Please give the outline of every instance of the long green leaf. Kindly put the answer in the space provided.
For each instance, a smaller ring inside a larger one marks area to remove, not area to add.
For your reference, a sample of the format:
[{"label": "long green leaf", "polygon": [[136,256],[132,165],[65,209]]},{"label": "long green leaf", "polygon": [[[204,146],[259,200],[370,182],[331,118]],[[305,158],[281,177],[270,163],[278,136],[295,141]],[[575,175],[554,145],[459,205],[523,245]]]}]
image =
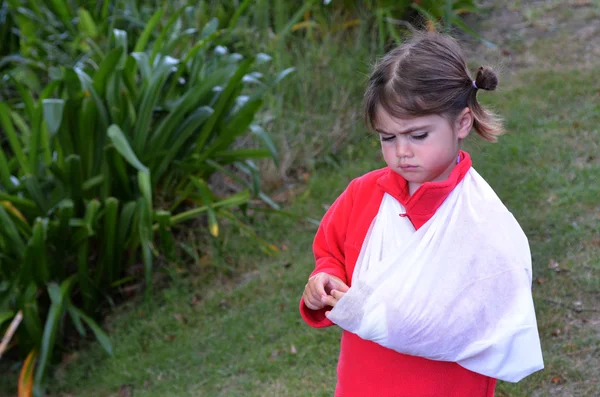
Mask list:
[{"label": "long green leaf", "polygon": [[69,314],[76,329],[80,336],[85,337],[87,334],[83,325],[81,321],[81,317],[79,313],[71,302],[70,301],[67,305],[67,310]]},{"label": "long green leaf", "polygon": [[[225,199],[213,203],[213,208],[223,208],[236,207],[249,202],[251,198],[250,193],[247,189],[243,191],[235,194]],[[208,206],[204,206],[196,208],[172,216],[171,221],[171,225],[175,225],[182,222],[192,219],[202,214],[208,210]]]},{"label": "long green leaf", "polygon": [[22,183],[29,195],[36,203],[40,210],[43,212],[49,209],[48,200],[50,199],[43,192],[42,187],[39,180],[31,175],[27,175],[22,178]]},{"label": "long green leaf", "polygon": [[11,120],[10,115],[11,112],[9,107],[4,103],[0,101],[0,124],[4,130],[9,142],[11,148],[16,157],[19,164],[24,173],[31,174],[32,172],[31,168],[23,151],[22,146],[20,142]]},{"label": "long green leaf", "polygon": [[[64,199],[57,204],[58,212],[57,216],[58,220],[58,231],[60,238],[55,240],[55,246],[56,252],[59,257],[65,257],[73,248],[69,245],[71,232],[69,224],[74,215],[75,209],[73,201],[70,199]],[[59,260],[55,262],[55,271],[56,275],[59,279],[63,279],[67,275],[69,263]]]},{"label": "long green leaf", "polygon": [[107,89],[107,81],[111,75],[115,74],[116,69],[118,64],[122,57],[124,49],[120,47],[118,47],[110,51],[102,61],[94,75],[93,80],[94,86],[100,97],[104,97]]},{"label": "long green leaf", "polygon": [[0,326],[5,322],[12,319],[15,315],[16,314],[12,311],[7,311],[3,312],[0,312]]},{"label": "long green leaf", "polygon": [[128,248],[126,244],[132,234],[133,222],[137,209],[137,203],[132,201],[125,204],[120,212],[118,228],[116,232],[117,233],[115,253],[115,257],[121,258],[121,260],[115,263],[115,277],[120,277],[121,273],[121,263],[124,262],[125,250]]},{"label": "long green leaf", "polygon": [[217,122],[217,121],[222,119],[226,106],[232,102],[232,94],[239,89],[240,83],[243,77],[247,72],[252,64],[253,60],[249,59],[240,64],[237,70],[221,93],[219,98],[214,108],[214,112],[210,118],[208,119],[199,136],[196,145],[196,149],[199,153],[204,150],[204,146]]},{"label": "long green leaf", "polygon": [[[185,144],[191,142],[191,137],[198,132],[202,124],[211,116],[213,112],[212,108],[204,106],[199,108],[187,117],[183,123],[179,122],[173,125],[161,124],[157,130],[157,141],[152,144],[152,150],[156,153],[162,151],[167,148],[168,141],[168,150],[159,160],[159,165],[155,167],[156,171],[153,176],[155,181],[159,181],[165,171],[172,162],[184,147]],[[180,110],[183,104],[165,118],[165,121]],[[179,128],[173,132],[168,132],[167,128],[175,128]],[[169,142],[168,138],[174,139],[175,139]]]},{"label": "long green leaf", "polygon": [[12,195],[7,194],[0,191],[0,201],[7,201],[11,203],[17,207],[22,209],[31,211],[32,210],[36,210],[37,206],[35,202],[31,200]]},{"label": "long green leaf", "polygon": [[152,69],[152,73],[149,82],[144,88],[140,94],[142,98],[139,108],[137,121],[133,133],[133,147],[138,154],[145,150],[145,146],[148,141],[150,129],[150,125],[153,118],[154,111],[161,98],[160,92],[172,68],[178,61],[173,58],[165,56],[157,60],[158,65]]},{"label": "long green leaf", "polygon": [[153,232],[151,214],[151,208],[149,208],[145,199],[140,197],[137,202],[139,211],[138,233],[142,252],[142,257],[144,265],[145,283],[145,298],[147,302],[151,295],[153,262],[151,246],[152,242],[152,236]]},{"label": "long green leaf", "polygon": [[35,373],[34,382],[34,389],[41,391],[46,370],[53,352],[55,342],[56,334],[62,318],[65,307],[65,301],[68,297],[75,280],[75,276],[71,276],[70,278],[62,282],[60,287],[54,283],[48,284],[48,293],[52,302],[47,317],[42,338],[39,357]]},{"label": "long green leaf", "polygon": [[80,7],[78,10],[79,25],[78,23],[79,31],[81,32],[86,36],[93,38],[96,38],[99,34],[97,26],[89,12],[85,9]]},{"label": "long green leaf", "polygon": [[251,124],[250,127],[252,134],[258,137],[268,149],[276,165],[279,166],[279,155],[277,150],[275,146],[268,133],[259,125],[255,124]]},{"label": "long green leaf", "polygon": [[209,229],[210,234],[214,236],[218,238],[219,230],[218,224],[215,212],[213,208],[213,201],[211,197],[211,193],[209,188],[206,182],[202,179],[190,177],[190,179],[194,185],[199,191],[201,196],[204,203],[207,208]]},{"label": "long green leaf", "polygon": [[140,36],[134,48],[134,52],[141,52],[145,50],[149,39],[152,34],[156,28],[161,19],[164,12],[164,8],[159,8],[153,15],[148,22],[144,30]]},{"label": "long green leaf", "polygon": [[203,161],[217,151],[223,151],[229,147],[235,140],[239,136],[246,132],[253,120],[257,112],[262,107],[262,99],[256,99],[245,104],[222,129],[222,131],[211,146],[200,154],[200,161]]},{"label": "long green leaf", "polygon": [[115,262],[121,260],[121,258],[115,256],[115,251],[117,232],[117,222],[119,201],[113,197],[109,197],[105,202],[105,211],[103,221],[103,245],[103,253],[101,266],[102,270],[98,271],[98,276],[101,277],[105,276],[109,283],[112,283],[117,276],[114,272],[115,268]]},{"label": "long green leaf", "polygon": [[82,167],[81,158],[77,155],[71,155],[67,157],[66,162],[65,172],[69,183],[68,187],[70,192],[70,196],[74,203],[75,203],[76,207],[80,208],[82,203],[83,197],[83,182]]},{"label": "long green leaf", "polygon": [[4,187],[4,189],[8,191],[12,191],[14,187],[14,183],[11,179],[11,175],[7,159],[4,151],[0,145],[0,182]]},{"label": "long green leaf", "polygon": [[21,277],[21,282],[27,285],[20,299],[21,301],[19,305],[23,311],[23,324],[30,340],[34,341],[38,347],[41,340],[42,340],[43,330],[40,314],[38,307],[37,299],[38,289],[35,284],[32,282],[28,284],[22,274]]},{"label": "long green leaf", "polygon": [[48,132],[53,136],[56,134],[62,122],[64,109],[65,105],[65,101],[61,99],[46,99],[42,101],[44,119],[48,128]]},{"label": "long green leaf", "polygon": [[[152,62],[160,52],[163,52],[164,44],[165,39],[170,32],[172,28],[175,23],[179,18],[184,11],[185,11],[186,7],[180,7],[176,12],[171,15],[165,27],[161,31],[153,46],[151,58]],[[138,51],[143,51],[144,47]]]},{"label": "long green leaf", "polygon": [[123,132],[119,126],[112,124],[108,129],[108,135],[112,142],[115,148],[123,157],[127,162],[138,170],[145,173],[149,173],[148,168],[141,163],[132,149]]},{"label": "long green leaf", "polygon": [[31,268],[34,273],[38,285],[45,285],[50,279],[51,275],[48,260],[48,254],[46,250],[46,242],[47,220],[37,218],[33,227],[32,235],[27,248],[26,256],[30,256]]},{"label": "long green leaf", "polygon": [[84,312],[77,308],[72,306],[73,311],[77,313],[82,320],[88,325],[94,334],[96,338],[102,347],[107,353],[108,355],[112,356],[113,352],[112,345],[108,336],[91,317],[87,316]]},{"label": "long green leaf", "polygon": [[213,156],[219,163],[224,164],[229,164],[238,161],[242,161],[248,159],[266,158],[271,156],[270,150],[264,149],[236,149],[238,150],[233,150],[218,152],[213,155]]}]

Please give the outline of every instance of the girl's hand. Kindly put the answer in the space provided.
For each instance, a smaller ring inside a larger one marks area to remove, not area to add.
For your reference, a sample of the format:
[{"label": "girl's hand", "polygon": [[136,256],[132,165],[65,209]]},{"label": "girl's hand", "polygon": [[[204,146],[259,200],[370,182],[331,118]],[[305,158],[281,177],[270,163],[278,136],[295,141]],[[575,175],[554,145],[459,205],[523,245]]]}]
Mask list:
[{"label": "girl's hand", "polygon": [[306,306],[312,310],[317,310],[329,306],[334,306],[341,297],[347,292],[349,288],[343,281],[336,277],[322,272],[311,277],[305,287],[303,298]]}]

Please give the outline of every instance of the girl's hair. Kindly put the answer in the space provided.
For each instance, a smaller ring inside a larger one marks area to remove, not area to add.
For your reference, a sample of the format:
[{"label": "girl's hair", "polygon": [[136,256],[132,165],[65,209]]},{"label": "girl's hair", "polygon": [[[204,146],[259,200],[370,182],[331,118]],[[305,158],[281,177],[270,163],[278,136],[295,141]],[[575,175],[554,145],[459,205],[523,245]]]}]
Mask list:
[{"label": "girl's hair", "polygon": [[471,77],[460,46],[452,37],[438,33],[415,33],[411,39],[387,53],[374,67],[364,98],[365,119],[370,127],[374,129],[378,110],[382,107],[391,117],[402,118],[410,118],[438,113],[452,122],[465,107],[469,107],[474,117],[473,129],[487,141],[495,142],[503,132],[501,119],[480,104],[476,97],[478,89],[495,90],[499,80],[491,68],[482,66],[478,70],[474,82]]}]

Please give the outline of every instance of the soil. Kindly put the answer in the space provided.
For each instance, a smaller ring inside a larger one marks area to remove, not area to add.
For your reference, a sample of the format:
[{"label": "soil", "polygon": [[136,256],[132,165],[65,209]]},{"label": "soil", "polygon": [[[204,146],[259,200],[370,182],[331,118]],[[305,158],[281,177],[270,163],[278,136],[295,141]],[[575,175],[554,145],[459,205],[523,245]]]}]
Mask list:
[{"label": "soil", "polygon": [[480,5],[483,13],[467,17],[467,23],[475,28],[485,40],[493,43],[496,47],[491,47],[471,37],[465,37],[467,55],[469,59],[481,64],[490,64],[498,67],[503,75],[513,77],[519,71],[523,69],[537,68],[542,70],[587,69],[600,66],[600,0],[526,0],[516,1],[494,0],[481,0]]}]

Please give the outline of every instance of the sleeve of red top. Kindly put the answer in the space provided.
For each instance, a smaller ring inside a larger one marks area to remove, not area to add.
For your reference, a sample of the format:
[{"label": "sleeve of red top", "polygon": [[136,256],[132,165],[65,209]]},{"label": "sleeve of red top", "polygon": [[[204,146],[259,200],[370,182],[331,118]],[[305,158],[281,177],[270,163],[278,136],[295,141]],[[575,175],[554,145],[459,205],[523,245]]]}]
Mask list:
[{"label": "sleeve of red top", "polygon": [[[340,278],[344,283],[348,283],[345,266],[344,242],[353,202],[352,195],[352,190],[353,182],[348,187],[335,201],[327,211],[322,219],[313,243],[313,250],[316,263],[314,271],[310,274],[309,278],[318,273],[323,272]],[[319,310],[312,310],[306,307],[302,298],[300,301],[300,312],[302,317],[307,324],[313,327],[320,328],[333,325],[333,323],[325,317],[325,311],[330,310],[330,307]]]}]

